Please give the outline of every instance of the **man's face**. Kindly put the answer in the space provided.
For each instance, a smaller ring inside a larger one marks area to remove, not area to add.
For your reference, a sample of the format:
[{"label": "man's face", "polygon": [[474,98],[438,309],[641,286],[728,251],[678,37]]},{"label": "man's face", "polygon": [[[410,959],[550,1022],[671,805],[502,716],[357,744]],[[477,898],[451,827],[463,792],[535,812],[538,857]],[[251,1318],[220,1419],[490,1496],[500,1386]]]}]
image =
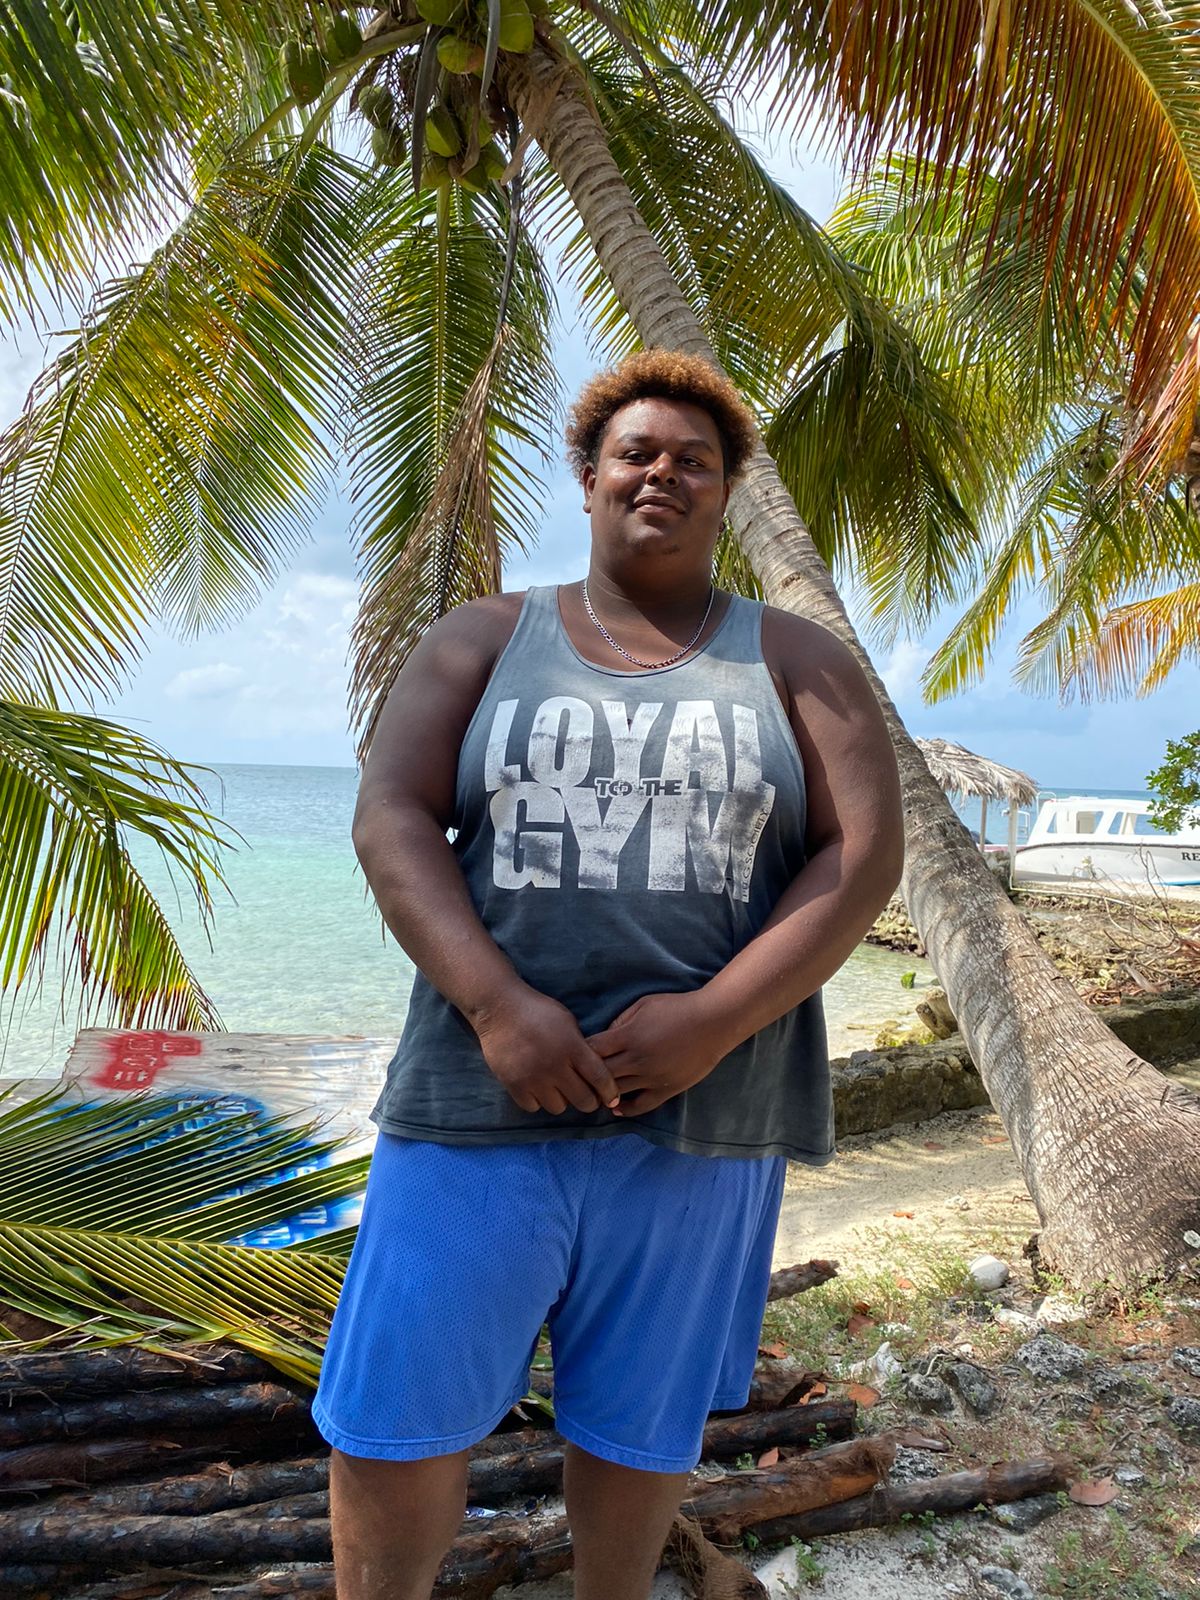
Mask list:
[{"label": "man's face", "polygon": [[583,476],[584,508],[591,516],[594,545],[615,555],[639,553],[678,557],[698,565],[710,564],[729,496],[719,431],[708,411],[689,403],[654,397],[631,402],[613,414],[605,433],[596,467],[586,466]]}]

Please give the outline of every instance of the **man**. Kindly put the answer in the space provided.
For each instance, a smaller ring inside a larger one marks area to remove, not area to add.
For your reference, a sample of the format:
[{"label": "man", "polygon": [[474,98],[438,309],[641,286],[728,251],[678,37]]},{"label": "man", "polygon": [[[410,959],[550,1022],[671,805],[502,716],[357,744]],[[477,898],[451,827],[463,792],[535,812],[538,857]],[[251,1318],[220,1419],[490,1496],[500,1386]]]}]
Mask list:
[{"label": "man", "polygon": [[878,705],[850,652],[815,624],[714,589],[713,557],[732,481],[753,449],[753,420],[731,385],[700,360],[652,350],[593,380],[578,400],[567,436],[593,538],[583,583],[491,597],[457,609],[432,628],[397,678],[363,775],[354,842],[385,919],[418,968],[408,1021],[375,1115],[381,1129],[359,1236],[330,1343],[315,1414],[331,1445],[334,1534],[341,1600],[426,1600],[463,1512],[468,1451],[522,1395],[539,1329],[549,1323],[578,1600],[645,1600],[710,1410],[744,1405],[757,1347],[787,1157],[821,1165],[833,1156],[832,1104],[818,989],[856,946],[900,877],[902,834],[896,769]]}]

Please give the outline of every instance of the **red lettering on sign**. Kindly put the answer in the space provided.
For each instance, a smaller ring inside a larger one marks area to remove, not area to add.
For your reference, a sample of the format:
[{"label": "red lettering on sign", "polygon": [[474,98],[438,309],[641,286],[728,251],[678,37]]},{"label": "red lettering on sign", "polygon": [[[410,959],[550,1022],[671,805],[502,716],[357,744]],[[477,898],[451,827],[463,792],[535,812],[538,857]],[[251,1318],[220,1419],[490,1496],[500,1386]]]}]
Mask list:
[{"label": "red lettering on sign", "polygon": [[135,1091],[150,1086],[158,1074],[171,1065],[175,1058],[201,1055],[204,1041],[198,1036],[162,1031],[121,1032],[103,1043],[104,1062],[101,1066],[87,1076],[87,1081],[101,1088]]}]

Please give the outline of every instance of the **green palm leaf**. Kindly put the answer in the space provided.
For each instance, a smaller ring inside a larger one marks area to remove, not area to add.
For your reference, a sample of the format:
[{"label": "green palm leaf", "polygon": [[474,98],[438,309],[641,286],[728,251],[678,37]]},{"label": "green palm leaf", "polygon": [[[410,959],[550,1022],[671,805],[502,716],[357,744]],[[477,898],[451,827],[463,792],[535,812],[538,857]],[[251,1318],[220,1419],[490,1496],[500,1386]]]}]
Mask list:
[{"label": "green palm leaf", "polygon": [[202,1028],[218,1022],[212,1004],[190,972],[174,934],[129,854],[129,834],[136,834],[186,877],[203,920],[211,913],[213,889],[222,884],[217,854],[231,835],[206,809],[196,775],[139,735],[100,718],[0,700],[0,988],[41,978],[55,932],[65,968],[79,972],[84,1007],[103,1003],[122,1026],[140,1026],[151,1020],[169,1027]]},{"label": "green palm leaf", "polygon": [[356,246],[350,200],[360,169],[327,149],[294,146],[281,155],[230,167],[142,271],[105,287],[78,338],[38,379],[23,417],[0,438],[0,682],[42,693],[54,685],[85,692],[111,688],[139,650],[142,628],[155,612],[189,629],[229,618],[258,595],[304,531],[304,516],[327,478],[329,435],[336,409],[334,374]]},{"label": "green palm leaf", "polygon": [[[747,0],[700,0],[697,5],[654,4],[653,27],[675,32],[701,60],[714,62],[735,94],[774,88],[774,115],[800,126],[818,106],[866,171],[879,152],[902,148],[922,161],[926,196],[937,194],[952,171],[965,173],[964,224],[993,251],[986,191],[989,178],[1001,172],[1021,197],[1020,232],[1036,241],[1047,262],[1062,256],[1072,297],[1079,292],[1094,324],[1115,304],[1118,322],[1139,278],[1142,289],[1130,340],[1132,406],[1151,406],[1167,386],[1196,315],[1194,263],[1200,255],[1200,104],[1194,91],[1200,60],[1200,19],[1195,0],[1169,0],[1152,5],[1113,0],[1040,0],[1019,9],[948,0],[932,18],[927,6],[896,0],[867,7],[840,0],[823,9],[750,5]],[[1158,416],[1157,438],[1170,438],[1179,418]],[[621,7],[636,28],[641,6]]]},{"label": "green palm leaf", "polygon": [[273,1251],[154,1236],[0,1223],[0,1299],[15,1308],[85,1335],[89,1343],[213,1340],[234,1343],[260,1355],[289,1376],[314,1386],[345,1269],[340,1257],[296,1250]]},{"label": "green palm leaf", "polygon": [[807,367],[775,414],[765,440],[821,555],[831,569],[864,591],[880,637],[891,637],[900,625],[923,626],[942,602],[957,593],[978,568],[980,539],[973,507],[980,477],[968,434],[955,412],[952,390],[923,366],[914,343],[867,340],[851,325],[841,344]]},{"label": "green palm leaf", "polygon": [[54,287],[94,268],[97,245],[110,260],[124,236],[154,237],[190,204],[187,169],[180,152],[213,124],[236,121],[236,108],[255,100],[258,78],[273,76],[279,43],[309,20],[305,0],[286,0],[267,9],[224,0],[2,0],[0,20],[0,209],[9,224],[0,231],[0,310],[10,315],[17,301],[33,306],[37,276]]},{"label": "green palm leaf", "polygon": [[[0,1215],[6,1222],[95,1229],[214,1241],[228,1240],[272,1224],[283,1216],[351,1193],[365,1185],[368,1156],[333,1166],[323,1164],[339,1147],[339,1140],[316,1140],[317,1123],[295,1126],[283,1118],[264,1118],[259,1112],[223,1113],[214,1124],[197,1123],[197,1106],[158,1096],[96,1106],[72,1104],[53,1091],[4,1113],[0,1100]],[[264,1180],[294,1165],[307,1169],[266,1186]]]},{"label": "green palm leaf", "polygon": [[[0,1104],[0,1301],[64,1327],[88,1343],[206,1339],[237,1342],[301,1381],[314,1383],[345,1266],[345,1229],[317,1248],[257,1249],[217,1242],[276,1222],[299,1208],[356,1194],[364,1185],[368,1158],[321,1166],[339,1142],[312,1140],[316,1124],[296,1126],[255,1113],[223,1115],[196,1127],[197,1108],[166,1097],[140,1097],[84,1106],[54,1090],[25,1103]],[[270,1183],[269,1177],[297,1164],[314,1170]],[[220,1197],[235,1186],[243,1193]]]},{"label": "green palm leaf", "polygon": [[365,244],[368,288],[348,348],[355,390],[351,445],[356,457],[357,538],[363,582],[362,604],[354,638],[353,716],[366,733],[404,657],[423,629],[451,606],[498,588],[504,552],[525,547],[539,518],[541,488],[516,459],[519,446],[531,447],[547,459],[560,398],[550,348],[552,297],[541,264],[528,238],[521,232],[503,330],[496,326],[507,261],[508,208],[489,199],[444,189],[412,196],[399,177],[382,186]]}]

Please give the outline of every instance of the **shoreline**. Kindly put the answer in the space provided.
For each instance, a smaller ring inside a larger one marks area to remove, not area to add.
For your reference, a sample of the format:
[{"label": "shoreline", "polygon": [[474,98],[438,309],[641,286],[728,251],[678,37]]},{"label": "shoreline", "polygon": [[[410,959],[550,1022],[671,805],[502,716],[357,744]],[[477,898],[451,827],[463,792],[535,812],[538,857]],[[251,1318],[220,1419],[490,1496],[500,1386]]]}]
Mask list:
[{"label": "shoreline", "polygon": [[[1200,991],[1200,901],[1073,896],[1023,889],[1009,893],[1010,900],[1056,967],[1072,980],[1082,999],[1092,1006],[1105,1006],[1183,990]],[[925,948],[898,895],[894,897],[865,937],[865,943],[927,959]]]}]

